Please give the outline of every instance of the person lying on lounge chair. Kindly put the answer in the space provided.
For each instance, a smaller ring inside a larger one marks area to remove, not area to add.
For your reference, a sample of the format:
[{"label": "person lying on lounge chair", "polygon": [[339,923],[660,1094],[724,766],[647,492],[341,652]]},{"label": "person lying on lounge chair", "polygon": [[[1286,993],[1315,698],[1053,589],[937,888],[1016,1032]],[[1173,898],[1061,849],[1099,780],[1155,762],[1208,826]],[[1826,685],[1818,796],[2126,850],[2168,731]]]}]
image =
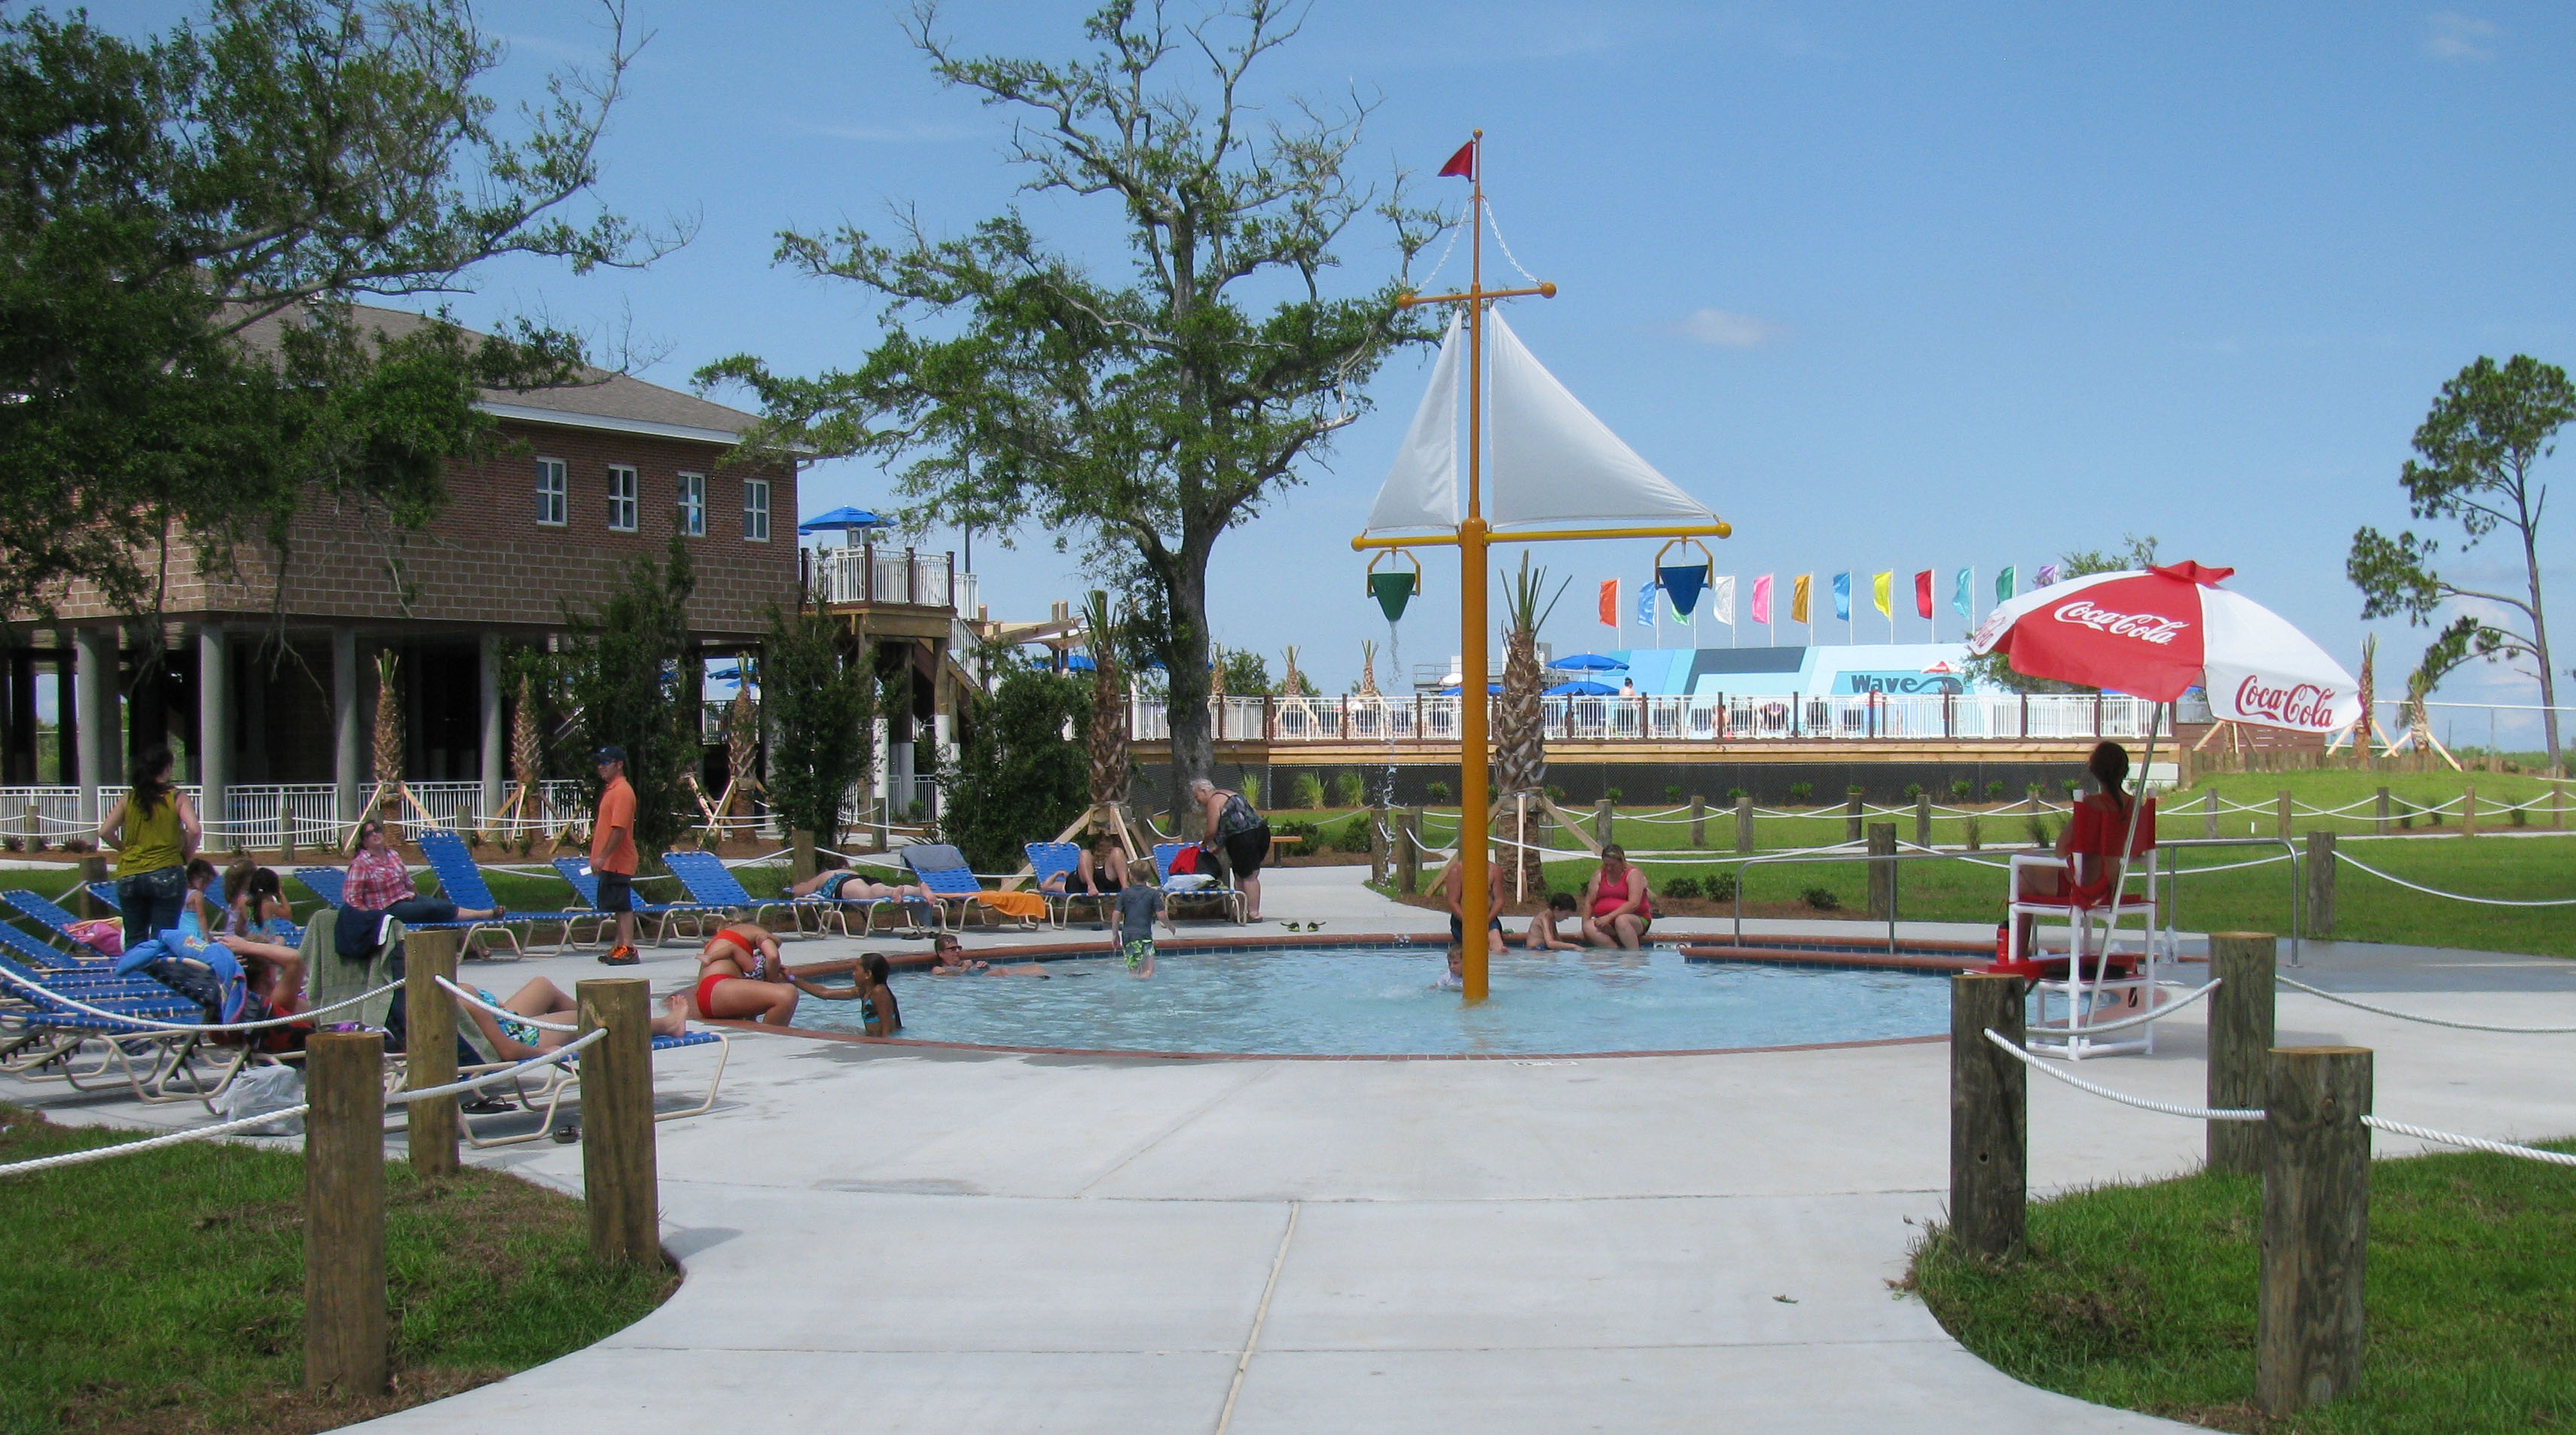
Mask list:
[{"label": "person lying on lounge chair", "polygon": [[878,883],[847,869],[844,859],[826,854],[817,859],[822,868],[814,877],[791,885],[788,890],[789,897],[798,898],[819,895],[828,900],[853,901],[873,899],[929,900],[928,890],[918,885]]},{"label": "person lying on lounge chair", "polygon": [[[524,1021],[512,1020],[460,1001],[458,1010],[480,1029],[496,1055],[508,1061],[525,1060],[568,1044],[578,1033],[545,1029]],[[536,976],[505,1000],[478,988],[476,994],[485,1001],[528,1019],[577,1027],[579,1014],[576,1000],[546,978]],[[664,1012],[651,1021],[654,1036],[682,1036],[688,1014],[682,997],[676,994],[666,1001]]]},{"label": "person lying on lounge chair", "polygon": [[1038,890],[1053,895],[1115,896],[1132,880],[1122,844],[1114,834],[1098,833],[1081,853],[1076,867],[1070,871],[1051,873],[1040,881]]}]

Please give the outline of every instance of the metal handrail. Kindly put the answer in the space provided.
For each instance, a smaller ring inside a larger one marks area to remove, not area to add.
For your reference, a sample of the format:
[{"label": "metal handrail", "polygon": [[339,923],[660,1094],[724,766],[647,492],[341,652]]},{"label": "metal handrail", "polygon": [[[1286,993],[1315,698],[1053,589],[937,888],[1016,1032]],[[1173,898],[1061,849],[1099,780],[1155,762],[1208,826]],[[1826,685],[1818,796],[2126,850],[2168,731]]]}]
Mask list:
[{"label": "metal handrail", "polygon": [[[1751,857],[1738,864],[1733,903],[1734,940],[1742,944],[1742,911],[1745,876],[1754,865],[1802,862],[1827,863],[1870,861],[1976,860],[1967,853],[1917,849],[1890,854],[1804,851]],[[2157,850],[2279,845],[2287,853],[2291,870],[2292,943],[2292,968],[2301,966],[2304,905],[2303,859],[2295,843],[2286,838],[2250,836],[2245,838],[2183,839],[2157,843]],[[1891,956],[1897,952],[1897,903],[1891,902],[1887,925],[1887,944]],[[2190,869],[2175,868],[2160,874],[2178,879]],[[2170,941],[2172,904],[2168,903],[2166,929]],[[2010,855],[2015,849],[1992,849]]]}]

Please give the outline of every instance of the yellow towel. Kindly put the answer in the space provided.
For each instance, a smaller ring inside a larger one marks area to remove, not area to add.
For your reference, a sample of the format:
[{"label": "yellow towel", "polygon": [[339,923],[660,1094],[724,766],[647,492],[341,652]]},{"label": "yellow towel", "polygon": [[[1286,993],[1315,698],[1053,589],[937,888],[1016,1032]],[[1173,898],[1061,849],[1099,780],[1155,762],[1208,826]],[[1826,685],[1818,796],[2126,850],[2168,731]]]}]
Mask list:
[{"label": "yellow towel", "polygon": [[1030,892],[982,892],[975,894],[975,900],[1009,917],[1020,919],[1043,919],[1048,909],[1042,896]]}]

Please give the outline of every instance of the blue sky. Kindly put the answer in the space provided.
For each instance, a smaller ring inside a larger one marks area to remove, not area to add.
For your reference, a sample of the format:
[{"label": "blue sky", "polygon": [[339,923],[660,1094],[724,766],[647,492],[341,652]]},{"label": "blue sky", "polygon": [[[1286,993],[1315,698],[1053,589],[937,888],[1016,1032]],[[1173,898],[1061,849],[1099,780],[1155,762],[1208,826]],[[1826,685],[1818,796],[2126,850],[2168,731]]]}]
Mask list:
[{"label": "blue sky", "polygon": [[[2061,551],[2153,532],[2168,555],[2237,567],[2239,585],[2348,656],[2363,630],[2341,563],[2355,526],[2406,524],[2396,473],[2437,386],[2480,353],[2575,360],[2574,13],[2558,6],[1981,6],[1321,3],[1260,79],[1266,98],[1360,90],[1379,99],[1360,165],[1429,171],[1481,124],[1498,219],[1519,259],[1563,291],[1512,313],[1532,350],[1641,453],[1736,524],[1719,572],[2035,568]],[[1017,196],[1001,116],[933,83],[886,5],[687,6],[635,0],[634,19],[657,32],[606,150],[608,200],[634,215],[699,214],[697,242],[647,272],[577,278],[536,264],[497,267],[458,311],[470,320],[527,307],[667,347],[649,378],[680,385],[699,362],[744,349],[798,372],[859,361],[873,330],[866,296],[771,267],[776,230],[883,221],[897,204],[950,231],[1013,202],[1103,266],[1124,262],[1096,202]],[[1419,392],[1428,357],[1394,363],[1310,482],[1219,547],[1211,604],[1220,640],[1270,655],[1293,642],[1328,691],[1355,676],[1361,639],[1385,636],[1348,547]],[[955,2],[943,22],[969,48],[1058,57],[1076,51],[1083,6]],[[1591,619],[1597,580],[1645,573],[1653,544],[1552,545],[1542,559],[1576,583],[1546,634],[1563,651],[1625,643]],[[595,12],[565,0],[503,0],[480,13],[515,46],[506,84],[596,46]],[[1034,534],[1011,554],[980,538],[976,562],[996,616],[1037,616],[1085,580]],[[1407,662],[1456,650],[1455,559],[1433,558],[1428,592],[1403,625]],[[846,463],[809,474],[805,510],[885,499],[883,476]],[[2576,540],[2563,515],[2544,541],[2564,633],[2576,633]],[[1343,254],[1355,289],[1392,265],[1382,234],[1360,227]],[[2444,696],[2535,699],[2503,672],[2471,669]],[[2382,691],[2395,688],[2423,638],[2387,626]],[[104,5],[93,13],[126,29],[161,24],[175,7]],[[2519,582],[2501,550],[2462,574]]]}]

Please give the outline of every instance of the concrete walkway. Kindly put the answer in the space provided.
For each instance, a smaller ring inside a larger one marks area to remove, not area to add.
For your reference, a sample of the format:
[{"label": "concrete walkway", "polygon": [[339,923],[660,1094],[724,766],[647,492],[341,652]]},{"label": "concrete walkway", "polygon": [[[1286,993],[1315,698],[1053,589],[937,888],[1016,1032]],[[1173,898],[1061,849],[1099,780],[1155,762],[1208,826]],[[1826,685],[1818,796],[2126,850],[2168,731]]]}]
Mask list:
[{"label": "concrete walkway", "polygon": [[[689,1276],[669,1305],[600,1345],[494,1385],[375,1423],[402,1431],[674,1432],[748,1425],[877,1432],[1816,1431],[2072,1432],[2181,1428],[2023,1387],[1964,1353],[1913,1299],[1891,1292],[1919,1223],[1940,1215],[1947,1172],[1946,1045],[1586,1060],[1216,1062],[1017,1055],[743,1036],[717,1113],[659,1127],[666,1240]],[[2525,1139],[2576,1131],[2576,1099],[2564,1093],[2567,1038],[2487,1036],[2406,1024],[2284,993],[2283,1041],[2351,1041],[2379,1048],[2379,1111],[2434,1127]],[[2452,952],[2405,960],[2319,945],[2304,978],[2329,986],[2342,970],[2411,1010],[2512,1022],[2576,1022],[2576,965]],[[2201,1128],[2032,1081],[2033,1182],[2045,1189],[2182,1172],[2198,1160]],[[1440,919],[1359,890],[1354,869],[1293,869],[1274,877],[1269,914],[1356,931],[1437,931]],[[2183,1020],[2156,1056],[2088,1062],[2084,1075],[2140,1094],[2196,1102],[2203,1080],[2199,1023]],[[547,1143],[481,1159],[577,1191],[579,1150]],[[202,1113],[46,1103],[62,1119],[193,1122]],[[678,984],[692,963],[676,945],[647,962],[658,988]],[[566,983],[603,969],[574,958],[525,964]],[[849,949],[820,941],[791,948],[801,962]],[[514,973],[476,966],[482,984],[506,991]]]}]

